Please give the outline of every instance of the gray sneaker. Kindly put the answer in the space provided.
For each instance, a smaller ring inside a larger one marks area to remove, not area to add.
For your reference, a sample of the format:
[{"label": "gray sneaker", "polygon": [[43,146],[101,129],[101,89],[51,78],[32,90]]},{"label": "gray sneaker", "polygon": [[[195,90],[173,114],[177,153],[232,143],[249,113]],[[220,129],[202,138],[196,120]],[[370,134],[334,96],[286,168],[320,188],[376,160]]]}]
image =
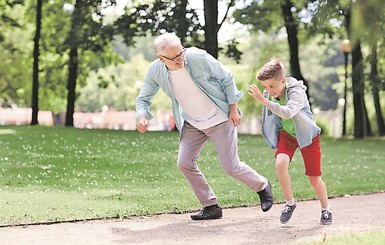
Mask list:
[{"label": "gray sneaker", "polygon": [[281,213],[280,222],[283,224],[287,223],[290,219],[292,215],[295,208],[296,208],[296,204],[295,204],[291,206],[287,204],[286,204],[284,208]]},{"label": "gray sneaker", "polygon": [[321,212],[321,217],[320,221],[322,225],[330,225],[332,222],[332,213],[326,210],[325,210]]}]

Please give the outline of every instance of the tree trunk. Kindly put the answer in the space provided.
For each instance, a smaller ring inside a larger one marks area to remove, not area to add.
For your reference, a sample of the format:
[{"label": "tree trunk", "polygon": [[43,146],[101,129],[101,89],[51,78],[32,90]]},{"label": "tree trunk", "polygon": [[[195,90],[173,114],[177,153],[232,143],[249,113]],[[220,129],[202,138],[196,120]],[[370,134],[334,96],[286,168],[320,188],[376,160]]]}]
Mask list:
[{"label": "tree trunk", "polygon": [[188,2],[188,0],[181,0],[179,4],[177,6],[175,10],[176,12],[175,14],[177,19],[178,19],[179,24],[176,35],[181,39],[182,43],[184,43],[189,26],[189,23],[186,17],[186,10]]},{"label": "tree trunk", "polygon": [[377,43],[374,43],[372,46],[371,65],[370,78],[372,85],[372,93],[375,109],[376,115],[376,119],[378,130],[378,135],[380,136],[384,136],[385,134],[385,130],[384,119],[382,113],[380,102],[379,93],[379,80],[378,76],[377,59]]},{"label": "tree trunk", "polygon": [[218,20],[218,0],[204,0],[204,12],[205,24],[204,28],[205,34],[205,50],[215,58],[218,58],[218,33],[219,29]]},{"label": "tree trunk", "polygon": [[65,126],[68,126],[73,127],[73,117],[75,105],[76,93],[76,84],[78,69],[78,51],[76,47],[74,47],[70,49],[69,58],[69,71],[67,85],[67,108]]},{"label": "tree trunk", "polygon": [[342,127],[342,136],[345,136],[346,134],[346,120],[347,102],[347,84],[348,74],[347,69],[349,53],[348,52],[344,52],[344,67],[345,71],[344,80],[344,92],[343,97],[344,101],[343,110]]},{"label": "tree trunk", "polygon": [[363,138],[365,135],[365,117],[364,98],[363,87],[364,89],[363,82],[363,59],[361,51],[361,46],[359,40],[353,45],[352,54],[352,65],[353,69],[352,76],[352,86],[354,113],[354,138]]},{"label": "tree trunk", "polygon": [[[365,99],[363,99],[364,118],[364,135],[367,136],[372,136],[372,131],[371,126],[368,115],[365,102]],[[363,95],[364,97],[364,93],[363,91]]]},{"label": "tree trunk", "polygon": [[[343,123],[343,135],[345,135],[346,131],[346,110],[348,101],[347,98],[348,89],[347,88],[347,80],[348,76],[347,71],[347,67],[348,55],[346,52],[345,57],[345,81],[344,96],[345,104],[344,102],[343,120],[345,120]],[[345,27],[347,34],[348,40],[352,39],[350,34],[352,32],[350,31],[351,25],[351,9],[349,8],[347,8],[343,13],[345,21]]]},{"label": "tree trunk", "polygon": [[291,0],[284,0],[281,4],[281,8],[284,20],[284,24],[286,29],[290,53],[290,65],[291,75],[298,80],[302,80],[304,84],[307,88],[306,93],[310,100],[309,85],[306,80],[303,76],[301,72],[299,61],[299,52],[298,29],[298,23],[294,19],[291,10],[293,7]]},{"label": "tree trunk", "polygon": [[39,44],[41,32],[42,6],[42,0],[37,0],[36,11],[36,29],[34,38],[33,63],[33,74],[32,95],[32,119],[30,124],[33,125],[37,125],[38,123],[39,100],[39,78],[38,80],[39,74],[39,58],[40,50],[39,52],[40,46]]}]

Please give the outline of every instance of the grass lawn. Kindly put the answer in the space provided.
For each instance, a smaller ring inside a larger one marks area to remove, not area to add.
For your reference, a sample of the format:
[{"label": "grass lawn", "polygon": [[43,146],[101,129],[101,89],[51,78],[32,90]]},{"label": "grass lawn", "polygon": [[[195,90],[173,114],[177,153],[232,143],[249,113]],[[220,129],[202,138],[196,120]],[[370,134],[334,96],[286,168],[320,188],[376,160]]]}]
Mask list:
[{"label": "grass lawn", "polygon": [[[133,131],[91,130],[62,127],[26,126],[2,126],[0,132],[0,225],[20,224],[84,219],[125,217],[170,212],[184,212],[200,209],[201,206],[176,165],[179,132],[149,132],[143,135]],[[327,185],[329,196],[376,192],[385,190],[385,153],[384,149],[385,137],[360,140],[348,139],[336,139],[321,137],[323,177]],[[210,141],[201,153],[199,165],[215,192],[222,207],[249,206],[259,204],[259,199],[256,193],[241,183],[227,176],[220,168],[215,150]],[[276,178],[273,155],[275,151],[267,147],[261,136],[249,135],[239,135],[239,153],[241,159],[270,180],[277,202],[284,201]],[[299,200],[316,198],[305,174],[301,156],[298,150],[293,160],[290,170],[295,197]]]},{"label": "grass lawn", "polygon": [[348,245],[346,244],[353,245],[383,245],[385,240],[385,231],[368,231],[366,232],[351,232],[339,235],[328,236],[328,238],[324,240],[322,239],[317,239],[312,241],[308,241],[291,243],[289,244],[293,245],[321,245],[319,244],[326,245]]}]

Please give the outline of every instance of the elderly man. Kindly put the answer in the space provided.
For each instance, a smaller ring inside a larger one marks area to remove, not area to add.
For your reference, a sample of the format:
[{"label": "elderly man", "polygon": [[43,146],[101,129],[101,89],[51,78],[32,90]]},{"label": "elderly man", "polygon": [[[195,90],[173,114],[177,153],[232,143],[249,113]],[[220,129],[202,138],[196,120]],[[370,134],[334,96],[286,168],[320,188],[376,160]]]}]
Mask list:
[{"label": "elderly man", "polygon": [[196,48],[184,48],[176,34],[166,33],[156,38],[154,42],[154,48],[158,57],[150,66],[145,77],[143,86],[136,100],[136,112],[137,130],[141,133],[146,132],[149,126],[148,120],[152,119],[150,108],[153,97],[161,87],[171,99],[174,119],[180,136],[177,165],[180,170],[192,188],[197,198],[204,207],[201,212],[190,216],[194,220],[217,219],[222,217],[222,210],[214,193],[197,164],[199,153],[209,138],[217,150],[221,166],[225,173],[242,182],[258,193],[263,211],[267,211],[273,206],[273,199],[271,187],[267,179],[239,160],[237,142],[237,127],[241,122],[241,115],[238,109],[237,103],[244,93],[237,90],[232,73],[225,68],[220,62],[203,50]]}]

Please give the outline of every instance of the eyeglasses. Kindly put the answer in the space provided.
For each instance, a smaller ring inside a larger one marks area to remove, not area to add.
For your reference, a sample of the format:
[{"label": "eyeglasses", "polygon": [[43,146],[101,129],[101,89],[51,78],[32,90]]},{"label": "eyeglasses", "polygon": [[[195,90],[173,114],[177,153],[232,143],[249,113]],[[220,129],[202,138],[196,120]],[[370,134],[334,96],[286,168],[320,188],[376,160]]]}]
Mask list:
[{"label": "eyeglasses", "polygon": [[166,59],[171,61],[176,62],[181,58],[185,58],[184,57],[186,51],[187,50],[183,47],[181,52],[176,56],[173,58],[172,59],[162,55],[159,55]]}]

